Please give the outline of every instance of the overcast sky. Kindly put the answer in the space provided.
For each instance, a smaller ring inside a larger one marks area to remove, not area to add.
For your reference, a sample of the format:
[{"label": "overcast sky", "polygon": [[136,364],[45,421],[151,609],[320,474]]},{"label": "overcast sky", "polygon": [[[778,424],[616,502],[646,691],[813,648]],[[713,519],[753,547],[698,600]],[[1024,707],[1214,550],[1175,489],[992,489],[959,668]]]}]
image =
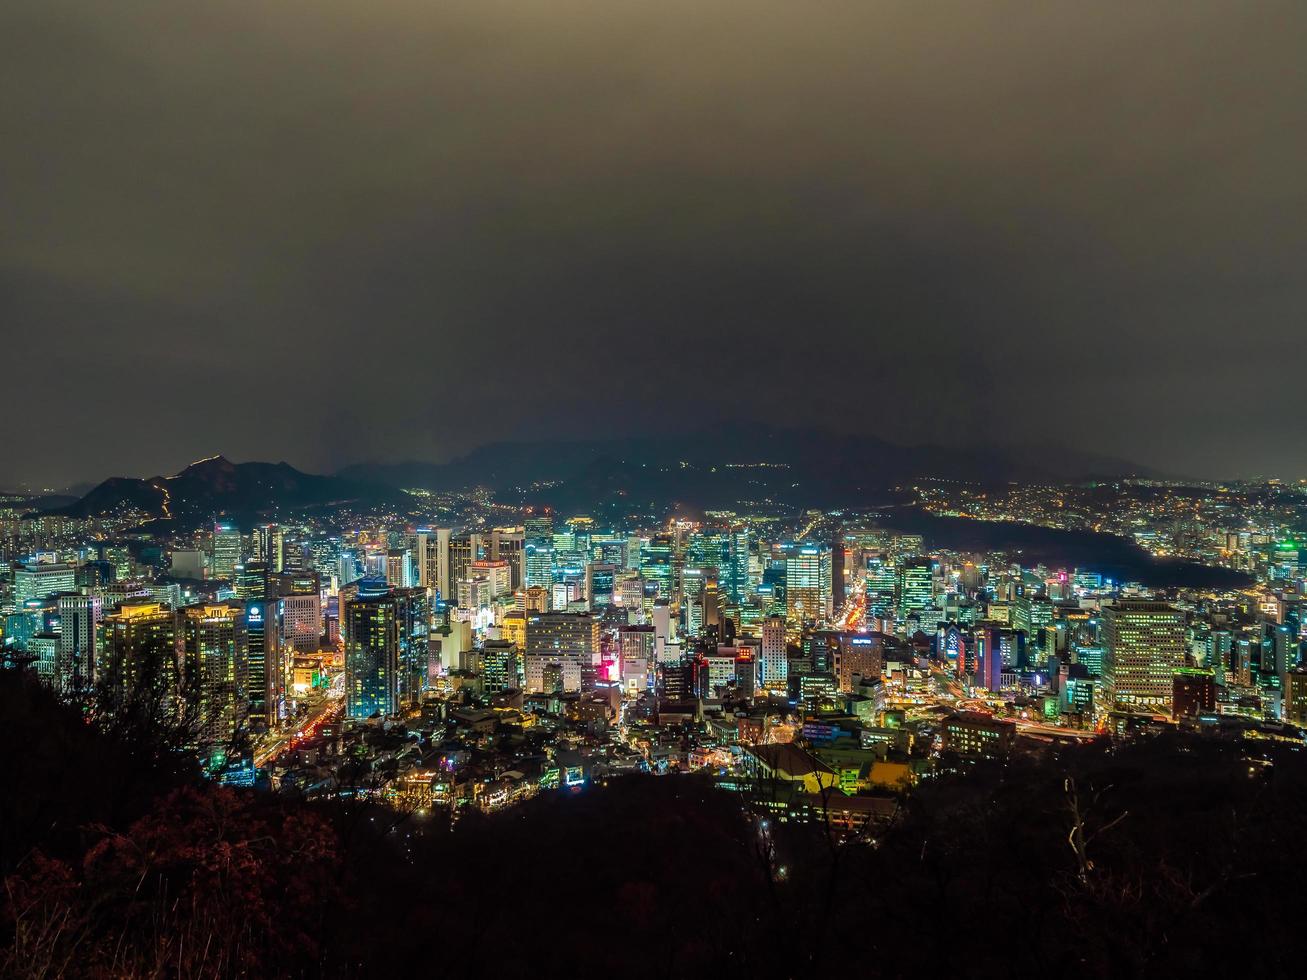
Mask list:
[{"label": "overcast sky", "polygon": [[64,482],[174,471],[197,456],[284,460],[318,471],[364,459],[441,458],[493,439],[684,430],[731,418],[861,429],[899,441],[1059,443],[1190,474],[1307,476],[1307,382],[1307,3],[870,0],[6,0],[0,6],[0,322],[5,438],[0,484]]}]

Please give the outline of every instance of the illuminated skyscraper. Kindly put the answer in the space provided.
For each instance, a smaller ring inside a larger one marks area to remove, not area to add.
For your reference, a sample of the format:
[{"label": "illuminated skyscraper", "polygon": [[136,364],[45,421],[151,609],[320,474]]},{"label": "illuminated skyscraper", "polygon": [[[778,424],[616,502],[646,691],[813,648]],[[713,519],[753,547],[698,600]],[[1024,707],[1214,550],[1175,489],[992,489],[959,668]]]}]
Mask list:
[{"label": "illuminated skyscraper", "polygon": [[44,599],[59,593],[72,592],[76,590],[76,573],[73,565],[58,563],[39,563],[19,566],[14,575],[14,606],[21,607],[27,600]]},{"label": "illuminated skyscraper", "polygon": [[830,550],[825,544],[804,544],[791,549],[785,558],[785,572],[787,615],[790,620],[796,623],[824,621],[833,614],[832,563]]},{"label": "illuminated skyscraper", "polygon": [[248,709],[248,653],[244,609],[241,603],[220,603],[186,607],[181,612],[182,637],[181,686],[183,697],[195,714],[200,745],[227,745],[245,722]]},{"label": "illuminated skyscraper", "polygon": [[524,546],[525,582],[527,587],[536,586],[548,588],[552,586],[553,542],[554,535],[552,513],[545,510],[527,517],[524,523]]},{"label": "illuminated skyscraper", "polygon": [[129,698],[151,700],[162,712],[171,713],[175,708],[175,700],[178,689],[178,647],[179,639],[175,613],[162,604],[153,602],[123,603],[118,609],[104,617],[104,653],[105,679],[114,699],[121,702]]},{"label": "illuminated skyscraper", "polygon": [[1307,728],[1307,670],[1300,670],[1289,671],[1285,678],[1282,716],[1284,721],[1302,728]]},{"label": "illuminated skyscraper", "polygon": [[900,615],[905,616],[911,613],[920,613],[934,604],[934,589],[933,566],[929,559],[919,558],[905,562],[900,568],[898,587],[898,604]]},{"label": "illuminated skyscraper", "polygon": [[97,596],[85,596],[73,593],[58,596],[57,603],[60,626],[60,634],[56,664],[56,682],[62,691],[76,691],[93,685],[96,679],[98,643],[98,636],[102,615],[102,600]]},{"label": "illuminated skyscraper", "polygon": [[252,557],[265,563],[269,573],[278,574],[285,568],[284,536],[282,528],[275,524],[257,526],[252,534]]},{"label": "illuminated skyscraper", "polygon": [[592,609],[600,609],[612,604],[614,596],[615,582],[619,567],[614,564],[591,562],[586,567],[586,595]]},{"label": "illuminated skyscraper", "polygon": [[220,524],[215,526],[213,538],[213,559],[211,565],[211,573],[213,578],[232,581],[236,567],[240,564],[242,555],[242,537],[239,529],[230,525]]},{"label": "illuminated skyscraper", "polygon": [[884,619],[891,618],[898,586],[898,576],[895,567],[882,556],[870,556],[866,561],[865,589],[866,599],[866,614],[869,619]]},{"label": "illuminated skyscraper", "polygon": [[247,669],[248,719],[252,732],[273,731],[282,724],[286,712],[287,678],[287,654],[282,642],[282,601],[274,598],[246,601],[245,608],[248,665]]},{"label": "illuminated skyscraper", "polygon": [[527,619],[526,690],[531,692],[545,690],[543,668],[552,663],[558,663],[563,669],[564,690],[580,690],[583,677],[593,674],[599,652],[599,622],[587,614],[556,613],[530,614]]},{"label": "illuminated skyscraper", "polygon": [[262,600],[268,596],[269,569],[266,563],[260,559],[251,558],[236,567],[234,575],[234,590],[238,598],[249,601]]},{"label": "illuminated skyscraper", "polygon": [[785,618],[778,616],[772,616],[763,621],[760,663],[761,682],[764,687],[784,690],[788,681],[788,662]]},{"label": "illuminated skyscraper", "polygon": [[1110,702],[1121,706],[1170,713],[1172,706],[1174,673],[1184,666],[1185,619],[1183,613],[1166,603],[1142,599],[1121,599],[1103,608],[1105,644],[1103,667],[1104,687]]},{"label": "illuminated skyscraper", "polygon": [[318,576],[312,572],[300,572],[293,574],[283,574],[277,578],[277,590],[281,599],[282,618],[281,623],[283,645],[302,652],[312,652],[319,648],[323,631],[321,592]]},{"label": "illuminated skyscraper", "polygon": [[389,717],[417,707],[427,674],[427,645],[430,626],[425,589],[388,589],[380,583],[364,581],[357,596],[345,603],[342,619],[342,633],[345,645],[346,703],[349,718],[367,718],[377,714]]},{"label": "illuminated skyscraper", "polygon": [[658,598],[673,599],[673,541],[669,535],[658,535],[643,544],[641,550],[641,575],[645,580],[656,584]]},{"label": "illuminated skyscraper", "polygon": [[481,653],[481,668],[484,692],[489,695],[508,690],[522,690],[524,683],[522,658],[518,647],[513,642],[504,640],[488,640],[483,646]]},{"label": "illuminated skyscraper", "polygon": [[492,560],[505,563],[510,573],[510,581],[508,591],[523,587],[525,579],[525,540],[523,531],[513,528],[495,528],[490,535],[489,553],[485,557]]}]

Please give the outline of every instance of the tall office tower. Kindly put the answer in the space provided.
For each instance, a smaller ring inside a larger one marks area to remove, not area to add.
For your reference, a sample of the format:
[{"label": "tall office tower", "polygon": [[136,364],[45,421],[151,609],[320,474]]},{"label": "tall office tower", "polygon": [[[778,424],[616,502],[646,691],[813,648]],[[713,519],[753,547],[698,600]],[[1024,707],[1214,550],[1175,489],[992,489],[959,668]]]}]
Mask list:
[{"label": "tall office tower", "polygon": [[615,565],[619,571],[627,569],[627,539],[616,535],[606,535],[601,539],[594,540],[593,549],[594,560],[601,563]]},{"label": "tall office tower", "polygon": [[918,558],[904,562],[899,569],[897,598],[896,602],[901,618],[913,612],[919,613],[932,606],[934,602],[933,564],[928,558]]},{"label": "tall office tower", "polygon": [[743,530],[728,532],[723,539],[721,556],[718,568],[718,576],[719,588],[724,598],[731,604],[739,604],[750,590],[749,574],[752,533],[747,529]]},{"label": "tall office tower", "polygon": [[546,510],[529,515],[524,523],[524,553],[525,585],[548,587],[552,586],[553,544],[554,538],[552,513]]},{"label": "tall office tower", "polygon": [[838,645],[835,649],[833,667],[841,692],[853,693],[855,676],[865,680],[879,679],[883,673],[884,657],[884,636],[880,634],[858,633],[839,633]]},{"label": "tall office tower", "polygon": [[545,613],[528,615],[527,621],[526,672],[526,689],[530,692],[543,690],[543,670],[549,664],[556,663],[563,667],[564,691],[580,690],[583,678],[594,671],[600,651],[598,621],[588,614]]},{"label": "tall office tower", "polygon": [[664,599],[673,599],[674,570],[673,563],[673,541],[669,535],[658,535],[641,545],[641,575],[645,580],[656,584],[658,597]]},{"label": "tall office tower", "polygon": [[472,574],[458,584],[457,604],[459,608],[467,610],[480,610],[489,609],[493,604],[494,600],[492,584],[488,578],[480,574]]},{"label": "tall office tower", "polygon": [[898,587],[898,573],[896,568],[882,556],[877,555],[866,558],[865,586],[867,619],[892,619]]},{"label": "tall office tower", "polygon": [[622,663],[639,660],[651,663],[655,660],[655,635],[653,626],[643,625],[620,626],[618,633],[619,651]]},{"label": "tall office tower", "polygon": [[175,612],[158,602],[126,602],[104,618],[103,662],[104,678],[116,702],[141,699],[155,706],[158,711],[168,714],[175,713],[178,684],[178,632]]},{"label": "tall office tower", "polygon": [[438,573],[438,565],[432,548],[432,562],[427,562],[428,544],[432,537],[428,532],[418,531],[404,536],[403,546],[411,556],[414,577],[413,586],[425,588],[434,587],[432,581],[432,572]]},{"label": "tall office tower", "polygon": [[1302,728],[1307,728],[1307,669],[1290,670],[1285,678],[1282,706],[1282,720]]},{"label": "tall office tower", "polygon": [[456,601],[459,584],[469,577],[468,569],[471,563],[480,558],[480,534],[465,534],[450,537],[448,550],[449,558],[449,593],[442,593],[447,601]]},{"label": "tall office tower", "polygon": [[682,609],[684,616],[684,626],[685,634],[690,637],[698,637],[703,634],[704,626],[704,600],[702,580],[683,575],[682,584],[682,590],[689,590],[689,594],[683,594],[682,601]]},{"label": "tall office tower", "polygon": [[554,535],[553,512],[546,507],[528,514],[523,523],[523,532],[526,540],[536,540],[551,543]]},{"label": "tall office tower", "polygon": [[200,745],[217,746],[229,744],[245,723],[248,709],[248,652],[244,608],[241,603],[216,603],[185,607],[181,611],[182,642],[181,663],[181,689],[183,698],[196,718]]},{"label": "tall office tower", "polygon": [[492,600],[507,596],[513,591],[512,580],[512,569],[510,564],[507,560],[480,559],[470,563],[467,570],[468,579],[484,578],[488,583]]},{"label": "tall office tower", "polygon": [[29,600],[41,600],[61,593],[76,591],[76,571],[73,565],[60,563],[38,563],[19,566],[14,575],[14,605],[20,608]]},{"label": "tall office tower", "polygon": [[981,688],[993,692],[1000,692],[1002,685],[1002,675],[1004,663],[1002,634],[1004,630],[996,624],[983,624],[975,630],[975,685]]},{"label": "tall office tower", "polygon": [[229,581],[233,580],[236,567],[241,563],[242,553],[242,537],[238,528],[227,524],[217,524],[214,529],[213,540],[213,554],[210,570],[213,578]]},{"label": "tall office tower", "polygon": [[234,590],[238,598],[245,600],[261,600],[267,598],[269,593],[269,569],[266,563],[260,559],[251,558],[236,567],[234,581]]},{"label": "tall office tower", "polygon": [[821,544],[799,545],[789,550],[785,558],[786,605],[788,618],[796,623],[815,622],[827,619],[833,614],[832,574],[831,553],[827,546]]},{"label": "tall office tower", "polygon": [[57,607],[60,624],[60,634],[56,664],[56,682],[60,690],[67,692],[81,691],[96,682],[98,633],[102,615],[102,600],[97,596],[86,596],[75,594],[66,594],[58,596]]},{"label": "tall office tower", "polygon": [[289,660],[282,642],[282,607],[280,599],[258,599],[245,602],[244,613],[246,622],[248,719],[251,730],[260,733],[277,729],[283,721],[286,713],[287,669]]},{"label": "tall office tower", "polygon": [[308,545],[297,537],[286,537],[283,544],[283,559],[281,571],[287,573],[300,572],[311,569]]},{"label": "tall office tower", "polygon": [[436,568],[434,577],[429,583],[429,587],[436,589],[441,599],[447,602],[452,601],[451,556],[452,528],[437,528],[434,533],[435,537],[434,547]]},{"label": "tall office tower", "polygon": [[284,569],[285,563],[283,528],[275,524],[257,526],[252,534],[252,558],[264,562],[269,572],[277,575]]},{"label": "tall office tower", "polygon": [[485,694],[494,694],[509,690],[521,690],[524,684],[523,665],[519,649],[515,643],[507,640],[488,640],[483,645],[481,653],[481,667],[483,690]]},{"label": "tall office tower", "polygon": [[389,549],[386,558],[386,581],[391,588],[410,588],[419,585],[412,553],[407,549]]},{"label": "tall office tower", "polygon": [[301,572],[296,574],[284,573],[276,579],[277,592],[281,600],[282,615],[281,619],[282,645],[300,652],[313,652],[320,648],[323,629],[323,620],[320,582],[315,572]]},{"label": "tall office tower", "polygon": [[655,599],[651,611],[651,621],[655,631],[655,656],[660,662],[663,658],[665,649],[672,639],[671,624],[671,610],[669,605],[664,599]]},{"label": "tall office tower", "polygon": [[411,553],[416,575],[415,585],[431,590],[439,590],[441,581],[442,553],[440,532],[422,529],[407,536],[407,548]]},{"label": "tall office tower", "polygon": [[845,601],[845,569],[846,551],[842,524],[836,521],[831,540],[832,568],[832,601],[834,609],[841,609]]},{"label": "tall office tower", "polygon": [[1287,623],[1266,624],[1265,629],[1267,634],[1263,647],[1269,647],[1269,655],[1263,658],[1263,675],[1279,677],[1282,688],[1284,676],[1298,667],[1300,642],[1296,624]]},{"label": "tall office tower", "polygon": [[496,528],[491,531],[488,559],[505,562],[510,570],[511,579],[510,590],[523,587],[525,580],[525,537],[522,529],[512,528]]},{"label": "tall office tower", "polygon": [[616,577],[620,567],[615,564],[593,562],[586,565],[585,593],[592,610],[602,609],[612,604],[614,600]]},{"label": "tall office tower", "polygon": [[614,601],[632,613],[642,617],[645,580],[637,573],[625,572],[620,574],[615,584]]},{"label": "tall office tower", "polygon": [[428,658],[427,649],[430,621],[426,591],[419,588],[390,589],[380,582],[364,581],[360,586],[357,596],[346,602],[342,614],[342,632],[345,648],[346,711],[351,718],[368,718],[378,714],[385,716],[401,714],[418,706],[427,675]]},{"label": "tall office tower", "polygon": [[1054,605],[1047,596],[1026,594],[1017,598],[1013,608],[1013,625],[1026,633],[1027,638],[1032,644],[1040,644],[1042,653],[1043,628],[1053,621]]},{"label": "tall office tower", "polygon": [[525,546],[525,581],[528,587],[550,587],[552,583],[552,576],[554,564],[554,552],[551,544],[538,543],[528,540]]},{"label": "tall office tower", "polygon": [[1184,666],[1185,618],[1183,613],[1167,603],[1144,599],[1121,599],[1103,608],[1105,644],[1103,667],[1104,688],[1109,702],[1125,707],[1170,713],[1172,706],[1174,673]]},{"label": "tall office tower", "polygon": [[769,616],[763,621],[761,651],[759,663],[762,686],[772,689],[785,689],[788,682],[788,659],[786,637],[786,623],[783,616]]}]

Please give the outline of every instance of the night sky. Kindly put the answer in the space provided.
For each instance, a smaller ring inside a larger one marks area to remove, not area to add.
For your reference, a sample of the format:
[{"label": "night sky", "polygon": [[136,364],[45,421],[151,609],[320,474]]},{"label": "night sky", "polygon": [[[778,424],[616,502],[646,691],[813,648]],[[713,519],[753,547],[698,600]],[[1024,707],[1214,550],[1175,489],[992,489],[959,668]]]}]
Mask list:
[{"label": "night sky", "polygon": [[199,456],[281,460],[319,471],[365,459],[442,458],[492,440],[635,434],[746,418],[871,432],[898,441],[1058,443],[1192,475],[1307,474],[1307,386],[1299,369],[1307,312],[1307,3],[768,0],[6,0],[0,6],[0,325],[6,434],[0,484],[48,484],[174,471]]}]

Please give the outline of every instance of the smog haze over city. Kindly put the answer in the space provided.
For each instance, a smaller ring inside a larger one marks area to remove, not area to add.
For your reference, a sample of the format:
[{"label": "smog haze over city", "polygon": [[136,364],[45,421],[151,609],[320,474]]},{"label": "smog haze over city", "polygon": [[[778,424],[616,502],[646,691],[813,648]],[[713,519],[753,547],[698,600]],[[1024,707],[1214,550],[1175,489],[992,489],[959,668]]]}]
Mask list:
[{"label": "smog haze over city", "polygon": [[[324,0],[177,4],[158,0],[11,0],[0,13],[0,201],[0,292],[12,401],[35,406],[0,470],[0,484],[59,488],[112,476],[170,474],[200,456],[282,460],[319,473],[366,460],[445,460],[493,441],[689,433],[736,419],[871,434],[901,444],[1057,446],[1121,458],[1170,474],[1206,478],[1303,477],[1302,388],[1287,371],[1306,307],[1307,198],[1301,176],[1307,142],[1307,12],[1299,3],[857,2],[692,2]],[[77,433],[75,455],[44,431]]]},{"label": "smog haze over city", "polygon": [[0,334],[5,429],[0,478],[0,979],[280,977],[1018,977],[1291,976],[1307,954],[1296,895],[1307,871],[1307,392],[1296,371],[1307,298],[1307,7],[1300,3],[675,0],[9,0],[0,6]]}]

